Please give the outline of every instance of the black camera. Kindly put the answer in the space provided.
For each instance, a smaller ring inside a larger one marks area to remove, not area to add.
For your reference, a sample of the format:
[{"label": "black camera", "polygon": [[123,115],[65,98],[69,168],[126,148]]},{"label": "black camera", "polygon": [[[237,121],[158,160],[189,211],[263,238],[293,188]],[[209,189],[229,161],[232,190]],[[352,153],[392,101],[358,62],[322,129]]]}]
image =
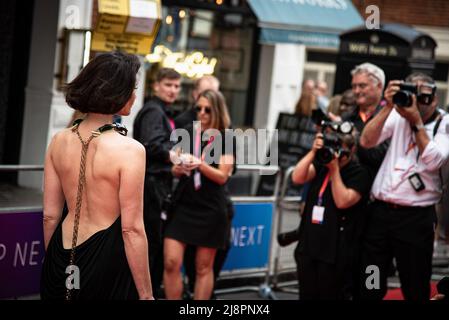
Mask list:
[{"label": "black camera", "polygon": [[297,229],[287,232],[279,234],[278,233],[277,239],[279,246],[284,247],[289,245],[299,240],[299,226]]},{"label": "black camera", "polygon": [[393,103],[400,107],[410,107],[412,104],[412,96],[416,94],[417,100],[419,103],[427,105],[431,104],[434,98],[436,91],[436,85],[428,83],[423,84],[418,87],[415,83],[403,83],[399,85],[401,89],[393,97]]},{"label": "black camera", "polygon": [[339,153],[342,148],[342,144],[341,140],[338,135],[339,134],[333,133],[324,133],[323,136],[323,147],[316,152],[316,159],[319,164],[325,165],[331,162],[335,158],[335,153]]},{"label": "black camera", "polygon": [[331,121],[329,117],[327,115],[321,108],[318,108],[313,110],[312,109],[312,113],[311,118],[314,124],[321,126],[323,122],[329,122]]}]

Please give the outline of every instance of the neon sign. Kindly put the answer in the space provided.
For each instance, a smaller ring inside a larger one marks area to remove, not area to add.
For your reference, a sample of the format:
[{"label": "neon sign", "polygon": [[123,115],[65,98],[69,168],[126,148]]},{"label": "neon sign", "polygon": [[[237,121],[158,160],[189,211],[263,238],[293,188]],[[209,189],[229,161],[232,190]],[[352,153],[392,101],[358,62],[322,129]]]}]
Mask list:
[{"label": "neon sign", "polygon": [[181,52],[173,52],[163,45],[159,45],[154,48],[154,52],[145,56],[146,60],[150,63],[161,63],[163,67],[172,68],[184,75],[190,78],[198,78],[204,75],[209,75],[213,74],[216,65],[218,61],[217,58],[211,57],[205,57],[203,53],[198,51],[194,51],[188,54]]}]

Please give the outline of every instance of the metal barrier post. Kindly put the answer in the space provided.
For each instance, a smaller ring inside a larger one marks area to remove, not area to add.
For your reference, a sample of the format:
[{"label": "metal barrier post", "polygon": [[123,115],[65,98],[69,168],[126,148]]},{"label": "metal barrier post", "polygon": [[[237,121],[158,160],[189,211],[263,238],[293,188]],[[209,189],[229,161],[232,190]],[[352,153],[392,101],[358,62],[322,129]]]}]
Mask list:
[{"label": "metal barrier post", "polygon": [[42,171],[44,170],[44,166],[42,165],[0,165],[0,172],[5,172],[24,171]]},{"label": "metal barrier post", "polygon": [[[291,196],[287,197],[286,195],[291,176],[296,166],[292,166],[287,169],[284,174],[277,207],[278,212],[277,215],[278,217],[277,234],[280,234],[282,231],[282,227],[284,215],[285,203],[300,203],[303,199],[299,196]],[[279,285],[278,276],[281,270],[280,262],[281,256],[280,251],[281,253],[281,248],[278,244],[275,255],[274,262],[274,271],[272,284],[276,289]],[[291,282],[286,285],[292,284]]]},{"label": "metal barrier post", "polygon": [[264,282],[259,286],[246,286],[234,288],[222,289],[215,290],[215,294],[220,294],[245,291],[257,291],[262,297],[275,299],[274,295],[271,289],[270,282],[270,277],[273,272],[272,263],[271,263],[273,244],[275,240],[272,232],[274,224],[273,224],[276,220],[277,202],[280,184],[280,170],[278,166],[243,165],[237,165],[237,171],[259,171],[263,173],[269,173],[276,174],[276,178],[273,195],[269,196],[262,196],[230,197],[234,203],[272,203],[271,222],[271,229],[269,234],[267,268],[254,268],[236,272],[232,270],[229,274],[225,271],[219,276],[223,279],[230,277],[234,278],[239,275],[249,276],[264,275]]}]

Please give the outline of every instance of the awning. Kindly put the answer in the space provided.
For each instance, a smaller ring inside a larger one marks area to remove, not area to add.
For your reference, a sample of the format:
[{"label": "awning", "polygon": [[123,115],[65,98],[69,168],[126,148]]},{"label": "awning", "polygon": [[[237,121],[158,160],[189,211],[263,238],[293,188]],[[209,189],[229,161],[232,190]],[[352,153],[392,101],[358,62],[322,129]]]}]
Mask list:
[{"label": "awning", "polygon": [[261,29],[260,40],[261,43],[300,43],[312,46],[338,48],[339,42],[339,34],[344,31],[364,24],[362,18],[350,0],[248,0],[249,5],[256,15],[259,21],[258,24]]}]

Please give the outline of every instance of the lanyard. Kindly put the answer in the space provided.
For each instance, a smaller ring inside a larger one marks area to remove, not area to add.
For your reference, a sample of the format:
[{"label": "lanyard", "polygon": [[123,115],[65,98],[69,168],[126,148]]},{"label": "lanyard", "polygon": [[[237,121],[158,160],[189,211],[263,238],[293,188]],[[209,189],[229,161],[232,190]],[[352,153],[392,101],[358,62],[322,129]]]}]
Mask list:
[{"label": "lanyard", "polygon": [[195,136],[194,154],[197,158],[200,158],[200,152],[201,138],[201,134],[199,129],[196,129]]},{"label": "lanyard", "polygon": [[[200,130],[197,130],[195,136],[195,144],[194,149],[195,156],[199,158],[200,154]],[[195,169],[194,178],[194,184],[195,190],[199,190],[201,187],[201,175],[198,169]],[[205,148],[207,148],[214,140],[214,136],[211,136]]]},{"label": "lanyard", "polygon": [[[198,159],[200,156],[201,136],[201,135],[199,130],[196,130],[195,139],[194,152],[194,154]],[[211,136],[208,141],[207,144],[204,149],[206,149],[214,140],[214,136]]]},{"label": "lanyard", "polygon": [[[214,140],[214,136],[211,136],[208,141],[206,145],[203,150],[206,150],[211,144]],[[202,160],[204,160],[205,154],[202,155]]]},{"label": "lanyard", "polygon": [[330,172],[328,172],[324,180],[319,192],[318,201],[318,206],[321,206],[322,204],[323,199],[323,195],[326,189],[329,182],[330,174]]},{"label": "lanyard", "polygon": [[172,130],[175,130],[175,123],[173,119],[171,118],[169,118],[169,120],[170,126]]}]

